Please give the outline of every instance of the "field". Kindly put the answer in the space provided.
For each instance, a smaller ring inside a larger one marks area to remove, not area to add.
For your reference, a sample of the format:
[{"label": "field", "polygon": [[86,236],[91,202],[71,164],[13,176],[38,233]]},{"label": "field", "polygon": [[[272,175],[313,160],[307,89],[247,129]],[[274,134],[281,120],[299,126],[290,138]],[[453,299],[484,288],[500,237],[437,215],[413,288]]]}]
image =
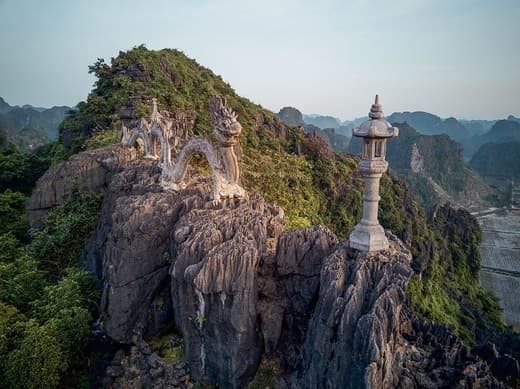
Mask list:
[{"label": "field", "polygon": [[482,258],[480,277],[481,285],[486,289],[491,291],[498,297],[500,305],[504,311],[504,317],[507,323],[512,325],[516,330],[520,330],[520,299],[517,294],[520,289],[520,212],[509,212],[505,215],[495,214],[489,214],[478,218],[483,231],[483,240],[481,248]]}]

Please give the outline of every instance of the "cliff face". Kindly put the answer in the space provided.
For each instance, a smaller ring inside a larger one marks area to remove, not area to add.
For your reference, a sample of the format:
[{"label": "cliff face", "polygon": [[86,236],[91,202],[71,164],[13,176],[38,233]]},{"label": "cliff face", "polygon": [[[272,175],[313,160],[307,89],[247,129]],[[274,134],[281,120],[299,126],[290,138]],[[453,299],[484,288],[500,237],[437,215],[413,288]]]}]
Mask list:
[{"label": "cliff face", "polygon": [[410,253],[396,237],[390,236],[391,245],[388,251],[370,255],[349,249],[348,242],[339,245],[334,252],[325,259],[321,273],[319,296],[309,327],[303,348],[304,367],[302,376],[297,382],[299,387],[318,388],[356,388],[367,387],[388,388],[395,387],[399,379],[396,369],[402,359],[405,343],[401,335],[401,311],[406,301],[406,287],[408,280],[412,274]]}]

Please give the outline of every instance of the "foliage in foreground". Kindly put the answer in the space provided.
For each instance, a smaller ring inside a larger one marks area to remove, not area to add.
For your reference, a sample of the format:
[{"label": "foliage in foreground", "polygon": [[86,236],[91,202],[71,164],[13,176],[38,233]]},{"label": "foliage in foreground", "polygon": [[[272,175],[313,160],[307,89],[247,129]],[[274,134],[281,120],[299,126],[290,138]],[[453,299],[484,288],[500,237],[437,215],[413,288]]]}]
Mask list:
[{"label": "foliage in foreground", "polygon": [[[76,267],[80,248],[83,246],[99,210],[99,196],[94,194],[76,193],[71,201],[55,209],[46,219],[45,229],[36,232],[37,239],[24,247],[11,231],[0,235],[0,348],[0,387],[11,388],[52,388],[58,386],[65,374],[77,363],[90,332],[90,325],[99,297],[91,274]],[[51,260],[54,265],[50,267],[43,259]],[[2,221],[8,219],[7,215],[2,215]]]},{"label": "foliage in foreground", "polygon": [[477,222],[466,210],[456,210],[445,205],[434,210],[431,217],[430,226],[432,232],[432,239],[435,249],[427,268],[419,278],[412,279],[408,288],[408,293],[412,306],[427,320],[452,327],[460,338],[468,344],[480,343],[488,340],[497,341],[497,337],[507,329],[501,317],[501,310],[495,298],[481,287],[479,281],[481,231]]}]

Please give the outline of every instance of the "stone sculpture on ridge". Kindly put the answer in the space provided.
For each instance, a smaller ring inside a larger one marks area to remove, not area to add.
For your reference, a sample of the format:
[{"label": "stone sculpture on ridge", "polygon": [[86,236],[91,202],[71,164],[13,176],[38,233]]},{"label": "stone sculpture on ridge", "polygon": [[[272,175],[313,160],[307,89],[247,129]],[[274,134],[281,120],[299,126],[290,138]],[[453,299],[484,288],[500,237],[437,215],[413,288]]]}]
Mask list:
[{"label": "stone sculpture on ridge", "polygon": [[[133,147],[136,143],[141,145],[144,151],[144,158],[160,159],[162,167],[171,165],[171,152],[176,150],[182,139],[186,139],[189,130],[186,125],[187,119],[186,113],[182,111],[178,111],[173,113],[159,111],[157,107],[157,98],[152,98],[152,112],[148,119],[143,118],[133,121],[131,131],[124,123],[121,130],[122,138],[122,144],[127,147]],[[161,152],[158,156],[159,145]]]},{"label": "stone sculpture on ridge", "polygon": [[151,134],[151,130],[148,123],[145,119],[141,119],[137,121],[131,129],[127,128],[123,123],[121,131],[122,133],[122,144],[127,147],[131,147],[137,143],[143,148],[144,152],[144,157],[153,159],[157,158]]},{"label": "stone sculpture on ridge", "polygon": [[[161,140],[157,135],[157,127],[171,127],[171,123],[172,121],[160,114],[157,109],[157,102],[155,98],[152,101],[152,113],[149,119],[142,118],[132,123],[133,125],[131,129],[129,129],[123,124],[121,129],[122,137],[122,144],[127,147],[131,147],[137,143],[143,147],[144,151],[144,157],[147,158],[157,159],[157,142]],[[156,131],[152,131],[155,126]],[[164,154],[164,150],[162,150],[162,154]]]},{"label": "stone sculpture on ridge", "polygon": [[376,95],[374,104],[373,104],[369,113],[369,119],[361,124],[358,128],[354,128],[352,132],[353,136],[362,137],[363,141],[362,157],[359,167],[362,174],[365,179],[365,186],[363,196],[363,216],[361,221],[355,227],[349,237],[350,247],[354,248],[361,251],[372,252],[377,251],[386,250],[390,247],[383,228],[378,221],[378,204],[380,199],[379,192],[380,179],[388,167],[388,163],[385,159],[387,138],[398,137],[399,129],[393,126],[385,120],[382,106],[379,102],[379,96]]},{"label": "stone sculpture on ridge", "polygon": [[205,156],[212,170],[213,179],[212,200],[214,204],[218,204],[223,198],[246,198],[246,191],[239,185],[240,173],[238,161],[235,151],[235,147],[238,143],[242,128],[241,124],[237,121],[237,115],[227,104],[226,99],[222,96],[214,96],[211,101],[210,112],[214,131],[218,144],[216,148],[208,139],[201,137],[196,137],[189,139],[182,149],[174,165],[163,164],[161,183],[163,187],[175,190],[184,189],[187,185],[186,174],[190,160],[194,155],[201,154]]}]

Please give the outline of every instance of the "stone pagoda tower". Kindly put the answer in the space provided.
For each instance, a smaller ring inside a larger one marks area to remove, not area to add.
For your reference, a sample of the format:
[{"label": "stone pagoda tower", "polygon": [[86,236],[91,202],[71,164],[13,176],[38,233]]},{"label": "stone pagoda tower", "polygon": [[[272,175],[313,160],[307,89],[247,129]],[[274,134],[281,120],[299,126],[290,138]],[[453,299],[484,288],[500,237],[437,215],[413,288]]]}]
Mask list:
[{"label": "stone pagoda tower", "polygon": [[356,226],[349,237],[350,247],[354,248],[361,251],[371,252],[389,249],[389,245],[384,230],[378,221],[379,186],[382,175],[388,168],[388,163],[385,159],[387,138],[397,137],[399,132],[398,128],[392,126],[385,120],[382,106],[379,102],[379,97],[377,94],[374,102],[369,113],[369,119],[353,130],[353,136],[359,137],[363,138],[362,157],[360,164],[360,170],[365,180],[365,185],[363,197],[363,216],[361,221]]}]

